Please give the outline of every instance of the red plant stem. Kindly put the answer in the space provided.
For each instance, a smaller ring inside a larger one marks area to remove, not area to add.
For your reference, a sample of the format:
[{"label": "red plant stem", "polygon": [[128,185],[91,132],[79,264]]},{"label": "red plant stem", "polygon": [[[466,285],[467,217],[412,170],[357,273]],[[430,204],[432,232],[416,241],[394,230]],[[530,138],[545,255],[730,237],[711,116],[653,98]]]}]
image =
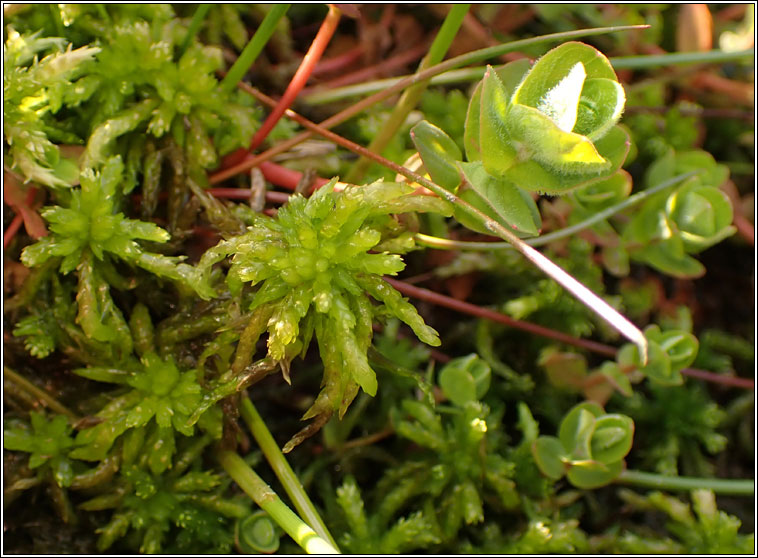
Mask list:
[{"label": "red plant stem", "polygon": [[17,213],[14,217],[12,221],[6,230],[4,234],[4,240],[3,247],[7,248],[12,241],[20,227],[23,222],[23,218],[21,213]]},{"label": "red plant stem", "polygon": [[43,222],[41,218],[34,209],[34,202],[37,192],[36,188],[30,187],[26,193],[26,197],[22,203],[13,196],[10,192],[14,192],[18,184],[16,179],[11,173],[6,173],[5,177],[7,181],[7,188],[4,192],[5,202],[15,210],[16,214],[4,234],[4,249],[10,244],[20,228],[21,223],[24,223],[28,234],[36,240],[48,234]]},{"label": "red plant stem", "polygon": [[[259,155],[244,160],[235,166],[223,170],[209,177],[209,183],[215,184],[258,165],[267,179],[277,184],[294,189],[294,187],[300,179],[301,173],[267,162],[269,158],[280,152],[276,146]],[[367,149],[352,142],[328,130],[321,124],[316,124],[287,108],[285,114],[308,129],[317,133],[330,140],[359,154],[370,153]],[[272,106],[276,104],[275,100],[255,88],[241,82],[238,87],[256,98],[263,103]],[[318,179],[315,187],[320,187],[326,180]]]},{"label": "red plant stem", "polygon": [[749,379],[731,376],[727,376],[703,370],[689,368],[681,370],[681,374],[715,383],[720,383],[725,385],[747,389],[754,390],[754,381]]},{"label": "red plant stem", "polygon": [[424,288],[417,287],[395,279],[384,277],[386,281],[403,294],[442,306],[463,313],[483,318],[538,335],[611,357],[615,357],[616,351],[614,347],[600,343],[579,338],[535,324],[514,319],[504,314],[449,297]]},{"label": "red plant stem", "polygon": [[[302,177],[302,173],[271,162],[262,162],[258,167],[268,181],[274,184],[294,191]],[[316,187],[320,187],[327,183],[328,180],[317,176],[314,181]]]},{"label": "red plant stem", "polygon": [[[420,288],[392,278],[384,277],[386,281],[403,294],[442,306],[466,314],[483,318],[568,344],[610,357],[615,357],[617,349],[611,346],[588,340],[578,338],[535,324],[514,319],[504,314],[455,299],[426,289]],[[747,389],[754,389],[754,381],[749,379],[723,375],[696,369],[689,368],[681,370],[681,374],[707,381],[720,384]]]},{"label": "red plant stem", "polygon": [[375,65],[365,68],[356,71],[328,81],[321,84],[317,87],[310,87],[303,90],[303,97],[318,90],[327,89],[348,85],[374,78],[386,72],[401,68],[414,61],[422,57],[428,51],[429,43],[425,42]]},{"label": "red plant stem", "polygon": [[745,217],[742,207],[742,201],[736,186],[731,180],[729,180],[721,186],[721,190],[729,197],[733,208],[733,224],[736,228],[738,233],[750,246],[754,246],[755,242],[755,233],[753,224]]},{"label": "red plant stem", "polygon": [[[246,189],[238,188],[211,188],[205,191],[218,198],[226,199],[243,200],[248,199],[251,195],[251,191]],[[287,203],[291,195],[283,192],[267,191],[265,195],[267,201],[280,204]]]},{"label": "red plant stem", "polygon": [[752,246],[754,246],[755,240],[755,233],[754,226],[736,209],[733,218],[733,223],[741,237],[745,240]]},{"label": "red plant stem", "polygon": [[310,47],[279,102],[253,137],[247,150],[241,149],[227,157],[224,162],[224,166],[234,165],[244,158],[247,153],[255,150],[264,140],[304,87],[335,31],[341,16],[340,10],[333,5],[329,5],[329,11]]},{"label": "red plant stem", "polygon": [[[684,116],[693,116],[705,118],[713,118],[722,119],[724,118],[744,120],[750,122],[755,121],[755,115],[753,110],[745,109],[719,108],[699,108],[677,107],[674,109]],[[665,114],[671,111],[672,107],[660,106],[630,106],[625,108],[625,114],[654,113]]]},{"label": "red plant stem", "polygon": [[333,73],[342,69],[347,66],[349,66],[358,60],[362,55],[364,51],[364,47],[360,44],[359,45],[347,51],[342,54],[329,59],[320,61],[313,69],[312,76],[316,77],[325,74]]}]

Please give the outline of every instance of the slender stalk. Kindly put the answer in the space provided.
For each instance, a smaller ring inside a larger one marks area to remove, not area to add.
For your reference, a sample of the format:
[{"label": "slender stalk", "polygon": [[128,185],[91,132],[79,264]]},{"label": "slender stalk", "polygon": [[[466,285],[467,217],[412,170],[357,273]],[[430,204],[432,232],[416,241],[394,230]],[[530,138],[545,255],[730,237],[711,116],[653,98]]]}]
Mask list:
[{"label": "slender stalk", "polygon": [[249,496],[279,525],[292,537],[295,542],[309,554],[340,554],[333,546],[317,535],[315,531],[305,523],[293,512],[283,502],[275,492],[261,479],[239,455],[231,451],[223,450],[218,454],[218,459],[223,468],[242,489]]},{"label": "slender stalk", "polygon": [[736,377],[731,375],[714,373],[709,371],[690,368],[681,370],[682,374],[708,382],[721,384],[726,386],[735,387],[751,390],[754,390],[755,386],[755,381],[747,378]]},{"label": "slender stalk", "polygon": [[179,58],[183,55],[189,47],[193,39],[199,30],[212,4],[200,4],[193,15],[192,19],[188,28],[187,33],[179,49]]},{"label": "slender stalk", "polygon": [[305,491],[299,479],[290,466],[257,410],[249,398],[244,396],[241,402],[240,413],[273,470],[299,513],[323,539],[330,543],[336,549],[338,547],[318,512]]},{"label": "slender stalk", "polygon": [[732,52],[717,50],[702,52],[670,53],[658,55],[630,56],[626,57],[616,57],[610,59],[612,65],[616,70],[623,69],[641,69],[683,64],[714,64],[726,62],[737,62],[754,57],[754,51],[751,49],[742,51]]},{"label": "slender stalk", "polygon": [[251,141],[249,151],[253,150],[259,146],[267,136],[287,109],[293,102],[306,83],[334,33],[340,20],[341,14],[340,10],[333,5],[329,5],[329,11],[310,47],[280,100]]},{"label": "slender stalk", "polygon": [[403,68],[408,64],[414,61],[420,60],[428,51],[429,46],[428,42],[422,42],[417,45],[379,62],[371,66],[362,68],[329,80],[314,86],[305,88],[302,93],[301,99],[315,90],[320,90],[344,87],[355,84],[359,84],[383,74],[390,74],[399,68]]},{"label": "slender stalk", "polygon": [[589,340],[574,337],[565,333],[536,324],[515,319],[502,313],[463,301],[426,289],[419,287],[388,277],[383,277],[386,281],[402,294],[473,316],[480,317],[537,335],[600,354],[612,358],[616,356],[616,349],[612,346]]},{"label": "slender stalk", "polygon": [[[380,130],[372,140],[368,148],[372,152],[381,153],[405,121],[409,113],[415,108],[429,84],[429,79],[412,86],[405,90],[389,117]],[[457,33],[464,18],[470,7],[470,4],[454,4],[450,9],[427,54],[420,63],[418,71],[426,69],[442,61]],[[369,159],[361,156],[348,173],[345,180],[351,183],[357,183],[363,178],[371,163]]]},{"label": "slender stalk", "polygon": [[687,491],[699,489],[708,489],[718,494],[727,495],[753,496],[755,481],[751,479],[724,479],[669,476],[632,470],[624,470],[616,480],[617,483],[633,485],[642,487],[676,491]]},{"label": "slender stalk", "polygon": [[[585,220],[570,226],[536,238],[523,240],[523,242],[533,247],[545,245],[560,239],[572,236],[612,216],[617,213],[637,204],[654,194],[685,180],[701,171],[692,171],[674,177],[655,186],[639,192],[616,204],[594,214]],[[458,241],[430,236],[417,233],[416,238],[419,244],[430,247],[449,250],[487,251],[505,249],[513,249],[512,245],[506,242],[474,242]]]},{"label": "slender stalk", "polygon": [[[753,50],[734,52],[727,52],[716,50],[703,53],[674,53],[662,55],[652,55],[628,57],[613,57],[609,59],[614,69],[641,69],[653,67],[694,63],[716,63],[732,61],[739,61],[753,56]],[[376,80],[324,90],[316,90],[303,95],[302,99],[306,102],[313,105],[323,104],[337,101],[347,98],[371,94],[395,86],[398,82],[409,79],[413,75],[406,75]],[[476,66],[456,70],[448,71],[433,77],[430,82],[431,85],[445,85],[453,83],[476,81],[482,79],[486,70],[486,66]]]},{"label": "slender stalk", "polygon": [[[300,99],[311,105],[325,104],[353,97],[368,95],[395,85],[400,81],[409,77],[409,75],[376,80],[327,89],[320,88],[303,94]],[[481,67],[467,68],[452,70],[431,78],[429,84],[434,85],[448,85],[446,84],[481,80],[487,68],[481,65]]]},{"label": "slender stalk", "polygon": [[269,11],[251,39],[245,47],[220,84],[222,91],[231,91],[253,64],[273,33],[279,21],[286,13],[290,5],[288,4],[276,4]]},{"label": "slender stalk", "polygon": [[73,421],[79,420],[78,416],[62,404],[49,393],[39,388],[8,367],[4,365],[4,379],[12,382],[22,389],[36,398],[44,402],[46,406],[57,413],[62,414],[66,416]]},{"label": "slender stalk", "polygon": [[3,248],[7,248],[12,241],[18,231],[20,227],[23,222],[23,218],[21,214],[17,213],[14,217],[10,224],[7,228],[4,233]]},{"label": "slender stalk", "polygon": [[[599,28],[556,33],[512,42],[482,49],[452,58],[428,69],[408,77],[338,113],[320,123],[320,129],[329,129],[355,116],[374,104],[383,100],[414,84],[449,70],[488,59],[529,46],[543,43],[624,31],[646,29],[648,25],[634,25]],[[313,135],[314,131],[308,130],[280,143],[257,156],[242,161],[211,176],[210,183],[214,184],[248,170],[273,157],[290,149]]]},{"label": "slender stalk", "polygon": [[314,67],[312,74],[314,77],[339,71],[348,66],[358,61],[364,53],[365,50],[363,45],[359,43],[358,45],[344,53],[328,59],[322,60]]}]

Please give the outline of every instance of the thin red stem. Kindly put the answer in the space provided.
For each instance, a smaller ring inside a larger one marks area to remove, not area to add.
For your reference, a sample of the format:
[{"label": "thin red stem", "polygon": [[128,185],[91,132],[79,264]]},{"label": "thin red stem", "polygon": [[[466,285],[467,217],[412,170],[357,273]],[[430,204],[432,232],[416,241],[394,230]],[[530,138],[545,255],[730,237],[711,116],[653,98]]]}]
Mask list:
[{"label": "thin red stem", "polygon": [[328,81],[323,83],[316,87],[310,87],[303,90],[303,97],[316,91],[349,85],[367,80],[372,79],[385,73],[404,67],[410,63],[420,58],[428,51],[429,43],[424,43],[405,51],[373,66],[367,67]]},{"label": "thin red stem", "polygon": [[[442,306],[466,314],[483,318],[538,335],[549,338],[613,358],[616,356],[617,349],[611,346],[588,340],[573,337],[567,334],[527,322],[517,320],[503,314],[443,295],[427,289],[420,288],[392,278],[386,277],[384,279],[403,294]],[[680,371],[684,375],[715,383],[747,389],[754,389],[754,381],[750,379],[724,375],[702,370],[688,368]]]},{"label": "thin red stem", "polygon": [[[303,173],[269,162],[262,162],[258,167],[268,181],[278,186],[286,188],[294,191],[302,178]],[[329,181],[320,177],[315,177],[314,182],[316,187],[320,187]]]},{"label": "thin red stem", "polygon": [[319,62],[314,68],[312,74],[314,77],[335,72],[349,66],[355,62],[361,57],[365,50],[363,45],[358,45],[340,55]]},{"label": "thin red stem", "polygon": [[535,324],[515,319],[501,313],[434,292],[430,290],[414,286],[392,278],[386,277],[384,279],[400,292],[406,295],[442,306],[466,314],[483,318],[538,335],[552,339],[610,357],[614,357],[617,351],[614,347],[600,343],[579,338]]},{"label": "thin red stem", "polygon": [[12,241],[18,231],[20,227],[23,222],[23,218],[21,213],[17,213],[6,230],[4,234],[4,248],[7,248]]},{"label": "thin red stem", "polygon": [[248,152],[254,151],[264,140],[294,101],[297,96],[304,87],[335,31],[341,16],[341,11],[336,7],[330,4],[328,13],[310,47],[280,100],[253,137],[248,150],[239,150],[226,158],[225,164],[236,164]]},{"label": "thin red stem", "polygon": [[[238,188],[211,188],[205,191],[218,198],[226,199],[243,200],[250,198],[251,194],[250,190]],[[280,204],[286,203],[290,199],[291,194],[273,191],[267,191],[265,195],[267,201]]]},{"label": "thin red stem", "polygon": [[754,390],[754,381],[746,378],[725,375],[698,369],[689,368],[681,370],[681,374],[715,383],[719,383],[725,385],[747,389]]}]

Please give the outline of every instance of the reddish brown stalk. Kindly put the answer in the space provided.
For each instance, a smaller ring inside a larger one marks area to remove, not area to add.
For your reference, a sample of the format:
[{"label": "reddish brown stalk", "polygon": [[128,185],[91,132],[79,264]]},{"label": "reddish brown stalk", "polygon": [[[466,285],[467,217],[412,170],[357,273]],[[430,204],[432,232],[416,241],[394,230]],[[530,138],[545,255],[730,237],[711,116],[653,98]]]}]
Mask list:
[{"label": "reddish brown stalk", "polygon": [[429,302],[467,314],[487,319],[537,335],[549,338],[603,355],[613,357],[616,353],[616,349],[611,346],[596,342],[579,338],[535,324],[514,319],[504,314],[449,297],[424,288],[417,287],[389,277],[383,278],[400,292],[408,296]]},{"label": "reddish brown stalk", "polygon": [[[611,346],[596,342],[579,338],[535,324],[514,319],[501,313],[458,300],[426,289],[420,288],[392,278],[386,277],[384,279],[403,294],[442,306],[466,314],[483,318],[538,335],[549,338],[613,358],[616,356],[617,349]],[[681,374],[714,383],[747,389],[754,389],[754,381],[750,379],[724,375],[702,370],[688,368],[682,370]]]},{"label": "reddish brown stalk", "polygon": [[7,248],[12,241],[19,229],[23,221],[23,216],[19,213],[14,216],[14,217],[4,234],[4,248]]},{"label": "reddish brown stalk", "polygon": [[742,202],[738,191],[734,183],[730,179],[726,183],[721,186],[721,190],[725,192],[730,199],[733,207],[733,224],[736,228],[738,233],[750,246],[754,246],[755,241],[754,237],[755,235],[754,226],[745,216],[742,207]]},{"label": "reddish brown stalk", "polygon": [[[262,162],[258,167],[268,181],[278,186],[286,188],[294,191],[302,178],[303,173],[269,162]],[[327,183],[328,180],[317,176],[314,180],[316,187],[320,187]]]},{"label": "reddish brown stalk", "polygon": [[718,383],[729,386],[753,390],[754,388],[754,381],[746,378],[735,377],[697,369],[688,368],[681,371],[681,374],[715,383]]},{"label": "reddish brown stalk", "polygon": [[348,85],[372,79],[382,76],[382,74],[404,67],[408,64],[421,58],[428,50],[429,44],[425,42],[411,49],[402,52],[386,60],[368,68],[364,68],[334,79],[325,82],[316,87],[310,87],[303,90],[303,96],[319,91]]},{"label": "reddish brown stalk", "polygon": [[314,68],[312,74],[315,77],[336,72],[358,61],[363,54],[364,50],[364,46],[360,44],[355,47],[337,56],[319,62]]},{"label": "reddish brown stalk", "polygon": [[44,221],[36,210],[39,204],[34,202],[38,190],[33,187],[23,190],[20,179],[10,172],[4,172],[3,194],[4,202],[15,210],[16,215],[4,235],[4,247],[8,246],[12,241],[20,227],[19,219],[24,225],[29,236],[36,240],[48,234]]},{"label": "reddish brown stalk", "polygon": [[[239,188],[211,188],[205,191],[218,198],[226,199],[243,200],[250,198],[251,194],[250,190]],[[291,194],[273,191],[267,191],[265,195],[268,202],[283,204],[289,200]]]},{"label": "reddish brown stalk", "polygon": [[755,238],[755,233],[753,224],[748,221],[741,212],[735,210],[733,221],[733,223],[741,237],[745,240],[752,246],[754,246]]},{"label": "reddish brown stalk", "polygon": [[695,75],[692,81],[692,87],[699,90],[709,90],[724,96],[741,105],[753,107],[755,94],[753,84],[730,79],[708,72],[702,71]]},{"label": "reddish brown stalk", "polygon": [[625,108],[625,114],[654,113],[665,114],[672,110],[676,110],[683,116],[693,116],[705,118],[715,118],[719,119],[726,118],[730,118],[753,122],[755,118],[754,112],[750,110],[723,108],[715,108],[711,109],[703,108],[673,107],[655,106],[629,106]]},{"label": "reddish brown stalk", "polygon": [[[403,168],[379,156],[369,151],[364,147],[357,144],[325,128],[323,124],[317,124],[300,115],[289,109],[285,111],[287,117],[297,122],[309,130],[321,135],[327,139],[357,154],[366,156],[397,171]],[[240,83],[239,87],[263,103],[270,106],[276,103],[275,100],[253,87],[246,84]],[[252,160],[256,160],[274,151],[273,148],[251,160],[246,161],[249,165]],[[223,173],[219,173],[209,178],[211,183],[215,183],[222,179],[217,177]],[[263,172],[263,161],[257,163]],[[279,152],[270,154],[268,158]],[[252,167],[246,166],[245,170]],[[228,178],[224,173],[223,178]],[[243,165],[237,165],[238,168]],[[230,171],[233,169],[226,169]]]},{"label": "reddish brown stalk", "polygon": [[228,157],[225,163],[232,164],[237,162],[248,152],[255,150],[265,139],[287,109],[294,101],[297,96],[304,87],[335,31],[341,16],[340,10],[333,5],[329,5],[329,11],[309,49],[279,102],[269,115],[263,124],[254,135],[248,150],[239,150]]}]

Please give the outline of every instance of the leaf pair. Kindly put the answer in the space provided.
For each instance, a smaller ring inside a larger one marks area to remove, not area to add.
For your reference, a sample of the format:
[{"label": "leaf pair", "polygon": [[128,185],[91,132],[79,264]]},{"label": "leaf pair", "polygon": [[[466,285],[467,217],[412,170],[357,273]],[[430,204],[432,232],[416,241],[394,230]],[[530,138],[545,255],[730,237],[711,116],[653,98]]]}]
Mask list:
[{"label": "leaf pair", "polygon": [[729,197],[718,188],[728,177],[728,169],[722,165],[718,165],[709,153],[699,150],[676,152],[670,150],[650,167],[646,179],[649,184],[657,184],[669,179],[680,173],[697,170],[702,173],[692,177],[672,193],[661,193],[649,198],[632,218],[622,234],[623,241],[632,256],[670,275],[682,278],[700,277],[705,271],[703,265],[691,256],[717,243],[737,231],[732,225],[733,211]]},{"label": "leaf pair", "polygon": [[[427,170],[434,181],[467,201],[501,224],[525,235],[537,235],[542,223],[530,192],[562,194],[578,187],[609,177],[619,169],[629,150],[629,141],[625,132],[615,125],[622,112],[625,96],[607,59],[595,49],[572,41],[550,51],[530,69],[528,60],[514,61],[495,71],[490,66],[472,96],[467,113],[464,141],[468,163],[461,162],[461,153],[454,141],[442,131],[427,122],[418,123],[412,130],[412,137]],[[465,226],[487,233],[483,227],[462,213],[456,215]]]},{"label": "leaf pair", "polygon": [[644,366],[640,362],[638,352],[635,346],[630,344],[624,345],[619,351],[617,358],[618,366],[622,368],[629,368],[638,369],[647,377],[658,384],[667,385],[680,385],[684,381],[680,371],[691,365],[697,356],[699,344],[695,336],[685,331],[675,330],[661,331],[657,325],[650,325],[644,331],[649,346],[648,361]]},{"label": "leaf pair", "polygon": [[532,445],[532,453],[541,472],[550,478],[557,480],[565,475],[575,487],[587,489],[596,488],[608,484],[620,474],[624,467],[624,458],[631,448],[634,430],[634,423],[629,417],[617,414],[606,414],[598,404],[591,402],[584,402],[573,407],[561,422],[558,437],[548,436],[539,436]]}]

